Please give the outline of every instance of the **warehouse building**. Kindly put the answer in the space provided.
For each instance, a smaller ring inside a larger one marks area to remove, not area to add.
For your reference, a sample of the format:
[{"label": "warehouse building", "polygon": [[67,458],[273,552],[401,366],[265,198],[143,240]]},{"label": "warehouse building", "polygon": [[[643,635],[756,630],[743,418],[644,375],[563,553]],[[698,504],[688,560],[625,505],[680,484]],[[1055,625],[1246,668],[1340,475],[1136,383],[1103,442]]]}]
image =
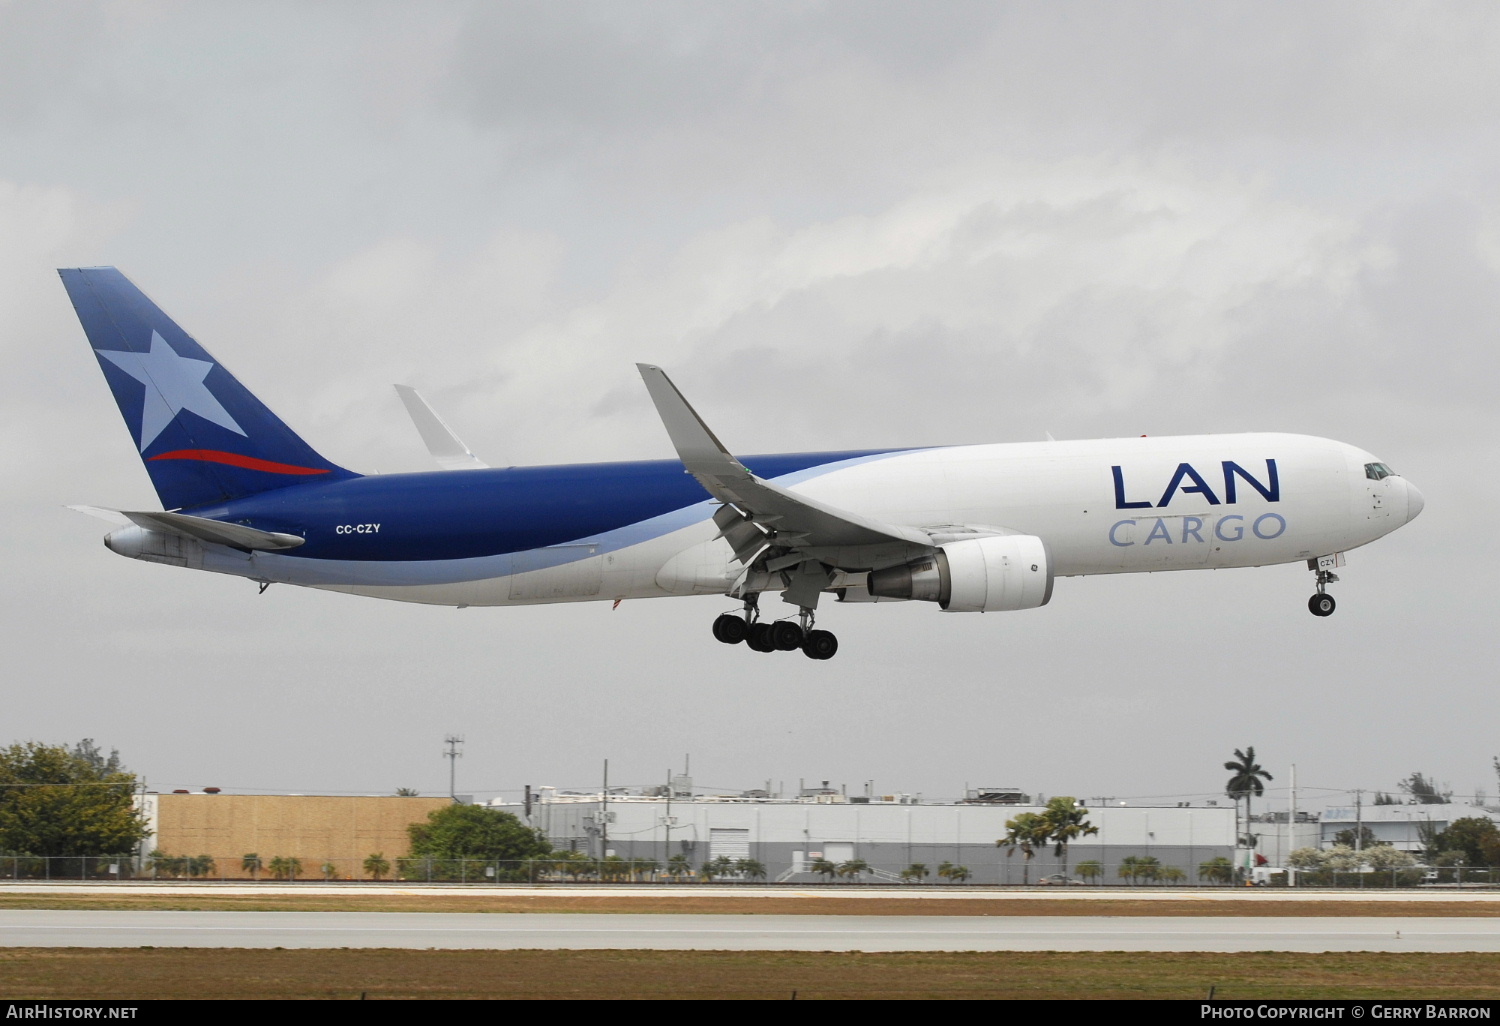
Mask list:
[{"label": "warehouse building", "polygon": [[[393,862],[409,851],[408,825],[424,821],[430,812],[453,804],[449,797],[255,795],[227,795],[210,792],[141,795],[138,800],[150,831],[140,850],[144,856],[155,850],[169,857],[211,857],[212,871],[193,874],[220,878],[266,877],[274,860],[298,860],[300,877],[361,878],[365,859],[376,853]],[[259,855],[261,869],[246,869],[246,855]]]},{"label": "warehouse building", "polygon": [[[595,857],[615,856],[661,863],[680,853],[696,866],[720,857],[757,860],[766,868],[768,880],[813,881],[811,863],[820,859],[838,863],[861,859],[872,868],[863,879],[899,881],[901,871],[918,862],[933,871],[944,862],[965,866],[975,884],[1017,884],[1064,871],[1051,846],[1038,852],[1028,868],[1021,853],[995,845],[1006,833],[1006,821],[1023,812],[1041,813],[1043,806],[1012,803],[1025,796],[1011,788],[976,789],[966,801],[944,804],[920,803],[908,795],[848,796],[828,790],[782,799],[753,792],[741,797],[693,797],[541,791],[531,804],[530,819],[559,849],[573,849]],[[1148,807],[1088,802],[1088,822],[1099,831],[1070,845],[1067,854],[1070,873],[1086,860],[1102,863],[1100,882],[1121,883],[1120,868],[1131,856],[1181,870],[1187,883],[1198,881],[1198,865],[1215,857],[1235,858],[1235,812],[1232,808]]]}]

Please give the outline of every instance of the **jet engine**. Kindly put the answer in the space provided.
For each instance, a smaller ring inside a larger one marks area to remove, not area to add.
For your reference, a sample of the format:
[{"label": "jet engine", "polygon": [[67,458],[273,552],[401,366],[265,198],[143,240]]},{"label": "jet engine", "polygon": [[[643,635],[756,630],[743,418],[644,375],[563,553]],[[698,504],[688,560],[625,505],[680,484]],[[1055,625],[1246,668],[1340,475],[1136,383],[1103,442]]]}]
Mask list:
[{"label": "jet engine", "polygon": [[1039,537],[1027,535],[1006,535],[966,539],[941,545],[932,556],[903,565],[870,572],[867,585],[870,596],[938,602],[944,611],[967,612],[1011,611],[1039,607],[1050,601],[1053,577],[1046,547]]}]

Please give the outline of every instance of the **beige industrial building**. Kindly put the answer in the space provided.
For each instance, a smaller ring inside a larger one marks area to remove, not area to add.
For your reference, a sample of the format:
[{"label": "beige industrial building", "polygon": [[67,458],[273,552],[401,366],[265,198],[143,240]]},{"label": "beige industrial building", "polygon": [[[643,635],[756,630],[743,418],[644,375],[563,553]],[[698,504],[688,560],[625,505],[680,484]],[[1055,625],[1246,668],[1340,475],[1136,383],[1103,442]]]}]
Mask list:
[{"label": "beige industrial building", "polygon": [[[277,858],[300,860],[302,876],[361,877],[364,859],[376,853],[393,862],[409,852],[408,825],[425,821],[430,812],[451,805],[449,797],[232,795],[201,793],[146,794],[139,799],[150,833],[141,847],[143,854],[156,850],[168,856],[210,856],[214,859],[213,877],[247,878],[253,875],[242,867],[246,855],[257,854],[266,868]],[[332,865],[332,873],[321,870],[324,865]]]}]

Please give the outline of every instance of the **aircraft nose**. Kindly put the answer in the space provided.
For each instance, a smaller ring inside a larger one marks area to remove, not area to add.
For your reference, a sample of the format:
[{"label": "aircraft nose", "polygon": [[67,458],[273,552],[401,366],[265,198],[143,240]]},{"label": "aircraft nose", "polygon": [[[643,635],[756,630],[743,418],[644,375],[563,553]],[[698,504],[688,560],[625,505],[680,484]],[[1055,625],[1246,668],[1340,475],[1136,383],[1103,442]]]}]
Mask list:
[{"label": "aircraft nose", "polygon": [[1424,509],[1425,501],[1419,490],[1407,480],[1406,484],[1407,498],[1407,521],[1409,522],[1417,517]]}]

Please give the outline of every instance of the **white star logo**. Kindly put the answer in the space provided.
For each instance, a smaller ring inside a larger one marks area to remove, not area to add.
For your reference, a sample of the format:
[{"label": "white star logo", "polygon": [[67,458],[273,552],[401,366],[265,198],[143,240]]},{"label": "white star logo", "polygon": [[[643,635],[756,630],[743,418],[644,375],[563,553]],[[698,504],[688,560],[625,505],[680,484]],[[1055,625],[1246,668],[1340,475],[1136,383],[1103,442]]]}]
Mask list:
[{"label": "white star logo", "polygon": [[215,424],[248,437],[203,382],[214,363],[179,356],[157,332],[153,331],[149,353],[98,350],[98,355],[110,361],[146,387],[141,419],[139,447],[142,453],[174,419],[179,411],[186,409]]}]

